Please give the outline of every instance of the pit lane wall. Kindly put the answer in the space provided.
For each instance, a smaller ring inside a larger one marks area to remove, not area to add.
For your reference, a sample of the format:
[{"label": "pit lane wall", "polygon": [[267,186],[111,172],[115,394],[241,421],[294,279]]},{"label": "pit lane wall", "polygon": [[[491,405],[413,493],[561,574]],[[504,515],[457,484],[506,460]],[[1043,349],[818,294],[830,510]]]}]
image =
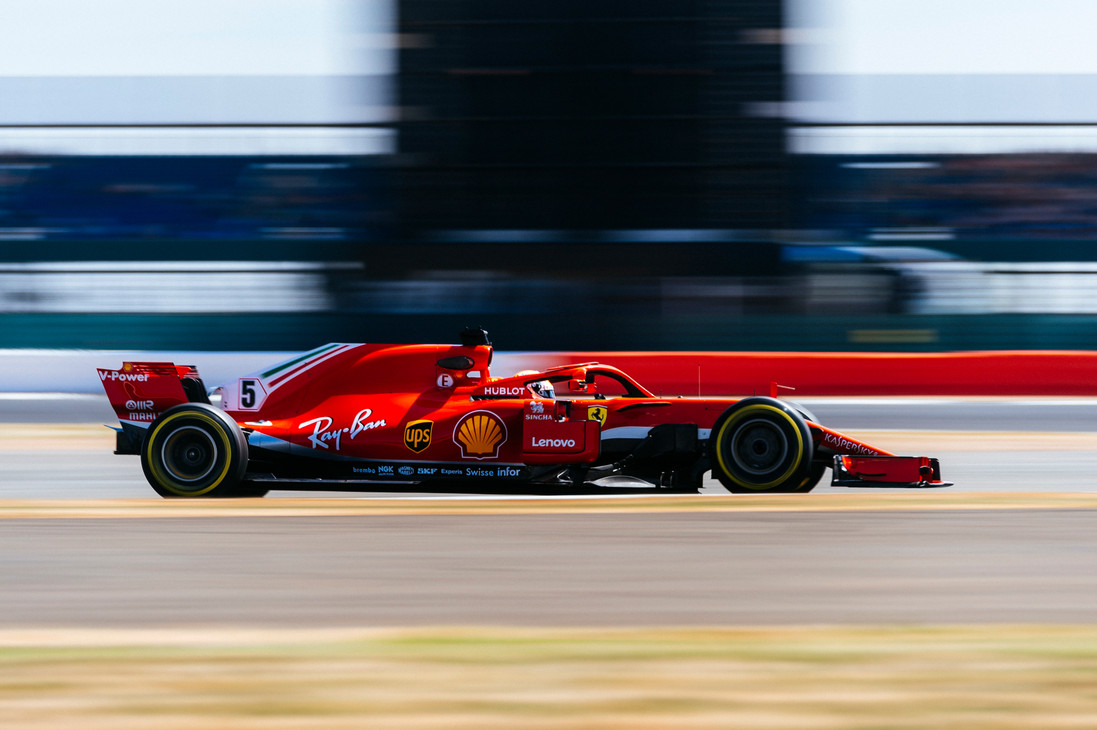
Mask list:
[{"label": "pit lane wall", "polygon": [[[496,352],[491,372],[502,377],[524,369],[540,369],[560,365],[595,361],[613,365],[628,373],[658,395],[731,395],[770,394],[772,382],[781,385],[780,394],[789,397],[840,395],[893,396],[943,395],[960,396],[1097,396],[1097,351],[993,351],[936,353],[668,352]],[[170,361],[198,366],[208,387],[224,383],[292,356],[290,352],[208,352],[93,350],[69,351],[47,350],[0,350],[0,392],[101,393],[96,367],[119,367],[124,360]]]},{"label": "pit lane wall", "polygon": [[863,396],[899,395],[1012,396],[1097,395],[1097,351],[983,351],[946,353],[803,353],[799,352],[731,353],[701,352],[591,352],[530,354],[530,367],[545,367],[557,364],[596,361],[619,367],[656,394],[709,395],[770,395],[773,383],[780,385],[779,394],[790,397],[838,395]]}]

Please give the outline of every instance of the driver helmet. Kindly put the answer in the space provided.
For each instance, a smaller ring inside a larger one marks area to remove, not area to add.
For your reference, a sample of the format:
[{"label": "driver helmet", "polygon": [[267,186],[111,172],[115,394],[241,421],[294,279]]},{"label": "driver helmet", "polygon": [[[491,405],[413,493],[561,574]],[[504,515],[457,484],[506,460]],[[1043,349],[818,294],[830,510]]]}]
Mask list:
[{"label": "driver helmet", "polygon": [[[555,395],[553,387],[550,381],[545,380],[527,383],[527,385],[534,394],[542,398],[550,399],[554,399]],[[539,371],[533,370],[525,370],[516,373],[516,377],[538,374]]]}]

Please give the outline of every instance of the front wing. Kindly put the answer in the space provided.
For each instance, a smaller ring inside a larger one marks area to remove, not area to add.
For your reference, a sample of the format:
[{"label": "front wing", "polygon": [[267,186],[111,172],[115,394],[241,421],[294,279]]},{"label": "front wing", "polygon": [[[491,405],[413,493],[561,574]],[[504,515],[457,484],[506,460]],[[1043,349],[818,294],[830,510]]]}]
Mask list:
[{"label": "front wing", "polygon": [[899,456],[876,456],[834,455],[832,486],[872,488],[927,488],[952,486],[951,482],[941,481],[941,473],[938,459],[929,457]]}]

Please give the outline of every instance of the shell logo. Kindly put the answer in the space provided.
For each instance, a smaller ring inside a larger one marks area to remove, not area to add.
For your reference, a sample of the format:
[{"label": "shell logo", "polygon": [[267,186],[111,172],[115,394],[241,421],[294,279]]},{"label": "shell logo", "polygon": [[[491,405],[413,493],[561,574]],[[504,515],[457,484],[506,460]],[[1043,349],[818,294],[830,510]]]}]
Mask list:
[{"label": "shell logo", "polygon": [[505,424],[496,414],[486,411],[475,411],[462,418],[456,425],[454,432],[454,440],[460,447],[464,458],[484,459],[497,457],[500,446],[506,441],[507,435]]}]

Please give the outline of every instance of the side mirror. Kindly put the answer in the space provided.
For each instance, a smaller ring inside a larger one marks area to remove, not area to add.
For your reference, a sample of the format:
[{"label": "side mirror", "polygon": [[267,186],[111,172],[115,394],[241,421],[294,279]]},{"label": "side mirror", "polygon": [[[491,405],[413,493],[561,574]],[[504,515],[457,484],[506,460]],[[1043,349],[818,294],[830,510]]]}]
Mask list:
[{"label": "side mirror", "polygon": [[590,393],[597,393],[597,385],[594,381],[593,375],[588,375],[585,379],[574,378],[569,381],[568,385],[571,392]]}]

